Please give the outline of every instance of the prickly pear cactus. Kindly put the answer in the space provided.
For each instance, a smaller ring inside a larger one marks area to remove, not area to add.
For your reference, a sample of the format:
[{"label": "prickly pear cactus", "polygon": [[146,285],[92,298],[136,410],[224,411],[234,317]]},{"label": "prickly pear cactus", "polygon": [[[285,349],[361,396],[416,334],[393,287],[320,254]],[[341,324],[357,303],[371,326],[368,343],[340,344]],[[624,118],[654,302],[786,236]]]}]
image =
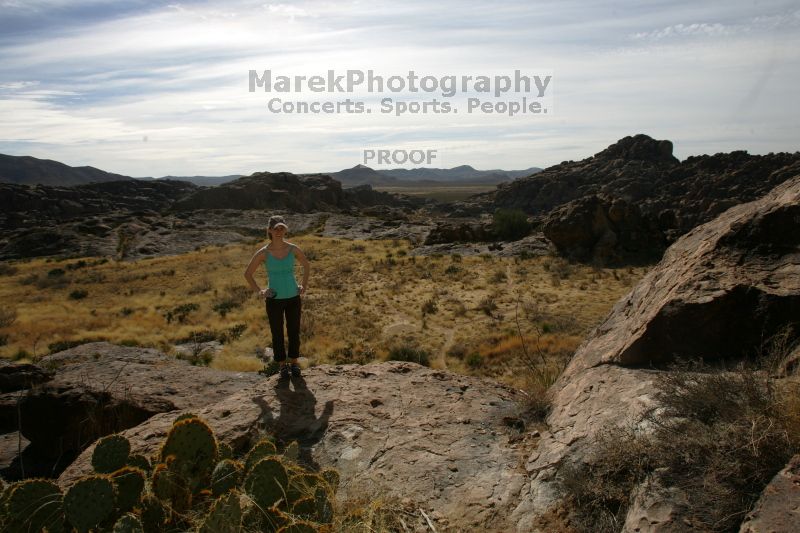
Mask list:
[{"label": "prickly pear cactus", "polygon": [[243,471],[243,466],[237,461],[226,459],[219,462],[212,473],[211,480],[211,489],[214,496],[219,496],[236,487],[240,484]]},{"label": "prickly pear cactus", "polygon": [[163,503],[180,513],[188,510],[191,504],[191,494],[186,480],[179,474],[164,464],[157,464],[154,470],[151,483],[152,493]]},{"label": "prickly pear cactus", "polygon": [[151,472],[152,467],[148,459],[144,455],[138,454],[134,454],[129,456],[127,461],[127,465],[139,468],[145,472]]},{"label": "prickly pear cactus", "polygon": [[104,474],[109,474],[121,468],[126,465],[130,451],[130,442],[124,436],[117,434],[113,434],[100,439],[95,447],[92,457],[92,466],[97,473]]},{"label": "prickly pear cactus", "polygon": [[274,458],[265,458],[256,463],[247,475],[244,482],[244,490],[251,496],[258,507],[265,509],[272,506],[282,500],[285,502],[285,494],[288,483],[288,476],[285,468],[281,462]]},{"label": "prickly pear cactus", "polygon": [[239,501],[239,494],[236,490],[222,496],[215,501],[209,512],[198,531],[198,533],[237,533],[241,530],[242,512]]},{"label": "prickly pear cactus", "polygon": [[188,481],[191,492],[195,493],[208,485],[211,472],[216,463],[217,453],[217,442],[212,431],[205,422],[198,418],[188,418],[174,423],[160,452],[161,462],[167,462],[168,457],[174,457],[169,469],[176,472]]},{"label": "prickly pear cactus", "polygon": [[142,522],[136,515],[128,513],[122,516],[115,524],[113,529],[113,533],[144,533],[144,528]]},{"label": "prickly pear cactus", "polygon": [[242,526],[245,531],[275,532],[282,527],[291,523],[292,519],[289,515],[278,509],[273,507],[263,509],[253,505],[243,514]]},{"label": "prickly pear cactus", "polygon": [[111,474],[112,480],[115,485],[117,497],[117,509],[119,513],[125,513],[131,510],[139,504],[145,486],[146,478],[144,473],[141,469],[134,467],[126,466]]},{"label": "prickly pear cactus", "polygon": [[267,457],[274,456],[277,452],[275,445],[271,440],[266,439],[262,439],[253,446],[246,456],[245,461],[245,470],[248,471],[260,460]]},{"label": "prickly pear cactus", "polygon": [[115,492],[114,485],[108,476],[98,475],[84,477],[77,481],[69,488],[64,496],[64,507],[67,520],[79,533],[87,532],[109,518],[115,511]]},{"label": "prickly pear cactus", "polygon": [[330,524],[333,520],[334,509],[331,500],[333,494],[321,486],[316,488],[314,496],[314,514],[312,515],[312,519],[317,522],[323,524]]},{"label": "prickly pear cactus", "polygon": [[292,514],[305,519],[311,519],[315,513],[315,500],[311,497],[303,497],[294,502],[291,508],[291,512]]},{"label": "prickly pear cactus", "polygon": [[297,441],[292,441],[284,450],[283,454],[285,458],[289,459],[291,461],[296,462],[299,456],[300,449]]},{"label": "prickly pear cactus", "polygon": [[340,474],[335,469],[329,468],[324,468],[319,474],[328,484],[333,492],[337,491],[339,486],[340,478]]},{"label": "prickly pear cactus", "polygon": [[233,451],[232,447],[228,444],[223,442],[218,442],[218,456],[219,460],[228,459],[233,459]]},{"label": "prickly pear cactus", "polygon": [[30,479],[12,485],[7,491],[5,505],[5,509],[0,509],[0,516],[7,514],[4,520],[4,531],[37,532],[45,529],[51,532],[60,532],[64,530],[63,496],[58,486],[51,481],[40,479]]},{"label": "prickly pear cactus", "polygon": [[321,487],[328,488],[328,484],[321,476],[311,473],[305,472],[303,473],[291,476],[289,483],[287,494],[290,502],[298,500],[304,497],[309,497],[314,495],[317,487]]},{"label": "prickly pear cactus", "polygon": [[199,418],[198,416],[192,413],[184,413],[178,416],[177,416],[174,422],[175,423],[179,422],[180,421],[195,418]]},{"label": "prickly pear cactus", "polygon": [[167,516],[161,501],[153,495],[146,495],[142,498],[141,507],[141,519],[144,530],[148,533],[159,533],[163,531]]}]

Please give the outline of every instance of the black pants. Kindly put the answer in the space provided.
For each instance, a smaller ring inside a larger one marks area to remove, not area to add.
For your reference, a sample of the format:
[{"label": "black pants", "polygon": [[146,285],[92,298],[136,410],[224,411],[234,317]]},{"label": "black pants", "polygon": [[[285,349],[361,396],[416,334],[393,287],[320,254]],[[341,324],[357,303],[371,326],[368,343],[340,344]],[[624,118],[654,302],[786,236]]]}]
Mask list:
[{"label": "black pants", "polygon": [[284,314],[288,336],[288,354],[290,359],[299,358],[301,305],[301,299],[299,295],[292,298],[282,299],[270,298],[266,299],[266,309],[272,337],[272,345],[275,362],[280,362],[286,360],[286,350],[284,340]]}]

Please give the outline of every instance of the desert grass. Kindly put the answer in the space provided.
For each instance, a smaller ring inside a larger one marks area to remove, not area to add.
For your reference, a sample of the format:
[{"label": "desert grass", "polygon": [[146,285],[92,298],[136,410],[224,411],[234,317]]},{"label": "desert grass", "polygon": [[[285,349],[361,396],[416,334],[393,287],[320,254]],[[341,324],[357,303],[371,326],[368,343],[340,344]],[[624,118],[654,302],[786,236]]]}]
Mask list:
[{"label": "desert grass", "polygon": [[[489,376],[522,388],[523,346],[537,345],[547,357],[559,362],[570,355],[587,331],[601,320],[615,302],[646,272],[644,268],[616,270],[570,265],[557,258],[513,258],[444,256],[416,257],[406,241],[353,241],[305,235],[292,239],[311,258],[311,275],[307,294],[303,297],[302,352],[307,365],[384,360],[394,348],[407,346],[427,352],[430,366],[474,375]],[[9,321],[0,331],[0,356],[29,361],[70,345],[91,340],[155,347],[169,352],[176,343],[213,338],[224,341],[222,350],[209,365],[215,368],[252,372],[264,366],[257,356],[271,342],[263,302],[247,291],[243,271],[261,242],[199,249],[182,255],[125,262],[92,258],[59,261],[38,259],[7,264],[0,276],[0,293]],[[266,284],[264,270],[258,270],[257,278],[262,288]]]}]

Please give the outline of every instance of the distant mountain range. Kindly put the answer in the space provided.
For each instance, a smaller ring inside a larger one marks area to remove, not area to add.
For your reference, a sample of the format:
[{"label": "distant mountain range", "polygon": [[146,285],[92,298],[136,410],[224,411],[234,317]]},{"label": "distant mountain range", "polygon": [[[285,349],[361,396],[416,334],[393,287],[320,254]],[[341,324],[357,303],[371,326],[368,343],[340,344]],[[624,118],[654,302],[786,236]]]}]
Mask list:
[{"label": "distant mountain range", "polygon": [[[0,154],[0,182],[28,185],[73,186],[91,183],[139,179],[143,180],[164,179],[189,182],[201,186],[217,186],[238,179],[242,175],[212,176],[166,176],[159,178],[138,178],[107,172],[90,166],[74,167],[55,161],[26,156],[15,156]],[[463,165],[449,169],[429,168],[375,170],[360,164],[350,168],[328,174],[346,187],[368,184],[374,186],[434,185],[438,183],[498,184],[534,174],[543,170],[535,166],[524,170],[478,170],[468,165]]]},{"label": "distant mountain range", "polygon": [[535,166],[524,170],[478,170],[468,165],[463,165],[448,169],[428,168],[375,170],[369,167],[360,164],[350,168],[329,174],[346,186],[353,186],[365,184],[376,186],[398,186],[418,184],[455,183],[486,184],[493,185],[532,175],[543,170]]},{"label": "distant mountain range", "polygon": [[131,177],[110,173],[90,166],[74,167],[55,161],[26,156],[13,156],[0,154],[0,182],[31,185],[36,184],[56,186],[72,186],[96,182],[102,182],[126,180],[131,180]]}]

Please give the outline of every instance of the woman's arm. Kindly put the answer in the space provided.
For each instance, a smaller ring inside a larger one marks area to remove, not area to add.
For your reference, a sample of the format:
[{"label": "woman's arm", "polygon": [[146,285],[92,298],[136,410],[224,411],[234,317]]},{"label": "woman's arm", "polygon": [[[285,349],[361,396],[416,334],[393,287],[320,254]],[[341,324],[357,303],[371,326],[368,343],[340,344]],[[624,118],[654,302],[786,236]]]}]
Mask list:
[{"label": "woman's arm", "polygon": [[307,288],[309,276],[310,268],[310,264],[308,260],[300,248],[296,246],[293,246],[293,250],[295,257],[300,263],[302,266],[303,273],[302,276],[302,282],[300,286],[300,290],[299,294],[304,294]]},{"label": "woman's arm", "polygon": [[263,247],[255,253],[247,267],[244,276],[249,286],[254,292],[263,293],[263,290],[258,285],[254,279],[253,274],[260,264],[264,262],[265,258],[265,251]]}]

